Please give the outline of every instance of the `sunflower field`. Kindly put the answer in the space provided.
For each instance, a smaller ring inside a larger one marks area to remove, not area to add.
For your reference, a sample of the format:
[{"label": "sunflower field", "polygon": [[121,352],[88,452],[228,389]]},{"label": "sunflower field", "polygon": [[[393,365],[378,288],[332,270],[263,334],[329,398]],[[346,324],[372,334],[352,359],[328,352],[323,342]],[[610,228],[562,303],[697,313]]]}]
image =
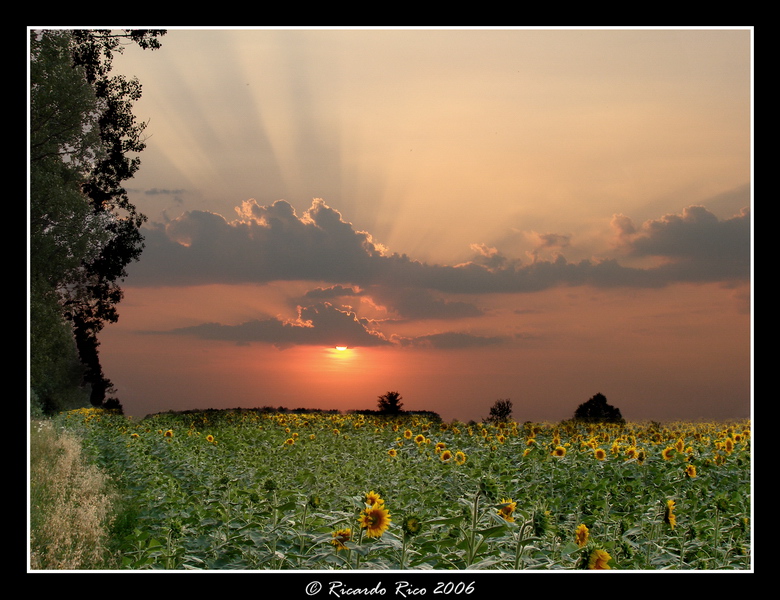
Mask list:
[{"label": "sunflower field", "polygon": [[329,413],[282,413],[235,410],[158,414],[136,421],[95,408],[59,414],[56,424],[79,436],[91,461],[104,469],[122,490],[125,512],[121,528],[116,526],[123,569],[274,570],[579,570],[746,570],[751,568],[751,423],[630,423],[623,425],[560,423],[446,423],[419,416],[387,417]]}]

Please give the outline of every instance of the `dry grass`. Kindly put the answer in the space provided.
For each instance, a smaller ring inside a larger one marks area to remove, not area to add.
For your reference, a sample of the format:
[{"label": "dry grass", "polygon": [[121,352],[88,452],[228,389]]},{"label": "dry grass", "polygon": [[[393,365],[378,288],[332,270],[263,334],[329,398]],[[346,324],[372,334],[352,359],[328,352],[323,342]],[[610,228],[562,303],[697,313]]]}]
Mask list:
[{"label": "dry grass", "polygon": [[63,570],[107,569],[114,564],[108,546],[112,502],[109,483],[105,475],[96,467],[85,462],[78,439],[65,432],[56,432],[50,422],[40,421],[31,424],[30,439],[30,569]]}]

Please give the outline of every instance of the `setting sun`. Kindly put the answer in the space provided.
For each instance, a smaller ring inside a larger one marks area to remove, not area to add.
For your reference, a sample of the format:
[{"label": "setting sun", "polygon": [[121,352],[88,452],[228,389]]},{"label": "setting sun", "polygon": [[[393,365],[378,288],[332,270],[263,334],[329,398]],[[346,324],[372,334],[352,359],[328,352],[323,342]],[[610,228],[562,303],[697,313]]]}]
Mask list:
[{"label": "setting sun", "polygon": [[346,346],[336,346],[335,349],[342,352],[347,350],[349,348]]}]

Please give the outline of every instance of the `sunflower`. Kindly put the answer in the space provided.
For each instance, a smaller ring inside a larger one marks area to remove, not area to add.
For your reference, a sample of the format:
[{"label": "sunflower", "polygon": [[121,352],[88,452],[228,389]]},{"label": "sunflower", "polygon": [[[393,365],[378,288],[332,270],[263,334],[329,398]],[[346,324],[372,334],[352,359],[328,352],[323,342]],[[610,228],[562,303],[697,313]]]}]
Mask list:
[{"label": "sunflower", "polygon": [[586,545],[589,535],[589,530],[585,524],[580,524],[575,531],[575,540],[578,546],[582,548]]},{"label": "sunflower", "polygon": [[383,505],[385,501],[381,498],[380,494],[372,490],[365,494],[364,499],[365,504],[370,507],[378,504]]},{"label": "sunflower", "polygon": [[285,442],[286,445],[294,445],[295,443],[295,439],[293,438],[288,438]]},{"label": "sunflower", "polygon": [[500,505],[497,512],[502,518],[508,522],[514,522],[515,520],[512,515],[516,508],[516,502],[511,499],[502,498]]},{"label": "sunflower", "polygon": [[664,516],[664,522],[669,524],[671,529],[674,530],[676,523],[676,517],[674,513],[675,506],[675,502],[672,500],[667,500],[665,507]]},{"label": "sunflower", "polygon": [[333,539],[331,542],[336,548],[337,551],[347,549],[346,542],[350,541],[352,532],[350,528],[346,528],[335,531],[332,533]]},{"label": "sunflower", "polygon": [[133,439],[136,439],[140,437],[138,433],[133,433],[129,436]]},{"label": "sunflower", "polygon": [[662,458],[665,460],[669,460],[674,456],[675,452],[675,448],[671,446],[667,446],[662,452]]},{"label": "sunflower", "polygon": [[418,516],[413,514],[414,515],[409,515],[403,520],[402,524],[402,528],[406,535],[413,536],[420,532],[422,528],[422,522]]},{"label": "sunflower", "polygon": [[452,458],[453,456],[451,451],[449,450],[445,450],[441,452],[440,456],[440,460],[443,462],[449,462]]},{"label": "sunflower", "polygon": [[390,457],[395,457],[397,456],[397,452],[394,448],[390,448],[387,453]]},{"label": "sunflower", "polygon": [[455,454],[455,458],[454,459],[456,464],[461,465],[465,464],[467,459],[465,453],[461,451],[457,451]]},{"label": "sunflower", "polygon": [[606,451],[601,448],[596,448],[594,451],[594,455],[596,459],[601,461],[606,459]]},{"label": "sunflower", "polygon": [[556,446],[552,453],[553,456],[560,457],[565,457],[566,453],[566,448],[560,445],[559,445],[557,446]]},{"label": "sunflower", "polygon": [[213,435],[209,434],[206,438],[206,441],[210,443],[214,443],[215,440]]},{"label": "sunflower", "polygon": [[636,459],[638,454],[637,448],[634,446],[630,446],[626,451],[626,455],[627,459]]},{"label": "sunflower", "polygon": [[164,437],[170,438],[174,437],[174,434],[172,430],[170,429],[166,431],[165,430]]},{"label": "sunflower", "polygon": [[443,442],[438,442],[435,446],[435,452],[438,454],[442,452],[442,451],[446,449],[446,444]]},{"label": "sunflower", "polygon": [[369,537],[380,537],[388,528],[391,521],[389,510],[385,509],[383,503],[377,503],[372,506],[365,508],[359,519],[359,522],[362,528],[366,529],[366,535]]},{"label": "sunflower", "polygon": [[414,442],[418,444],[418,445],[423,443],[427,440],[423,434],[418,434],[418,435],[414,437]]},{"label": "sunflower", "polygon": [[407,428],[404,432],[404,437],[407,439],[411,439],[413,435],[412,431],[408,429]]},{"label": "sunflower", "polygon": [[594,549],[590,556],[588,563],[588,569],[595,570],[610,570],[611,568],[608,564],[612,557],[605,551],[601,549]]},{"label": "sunflower", "polygon": [[691,464],[690,464],[686,466],[686,477],[691,478],[695,478],[697,475],[696,469],[695,465]]}]

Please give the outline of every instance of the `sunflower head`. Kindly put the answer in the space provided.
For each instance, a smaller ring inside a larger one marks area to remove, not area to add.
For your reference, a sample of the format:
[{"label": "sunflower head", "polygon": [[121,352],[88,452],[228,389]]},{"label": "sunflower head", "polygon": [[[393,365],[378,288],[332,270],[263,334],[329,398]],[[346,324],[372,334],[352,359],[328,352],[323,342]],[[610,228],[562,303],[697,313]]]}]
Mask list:
[{"label": "sunflower head", "polygon": [[593,570],[610,570],[611,568],[608,563],[613,558],[604,550],[596,547],[590,554],[588,561],[588,569]]},{"label": "sunflower head", "polygon": [[378,492],[372,490],[364,495],[364,503],[369,507],[373,506],[377,504],[384,504],[384,500],[383,500]]},{"label": "sunflower head", "polygon": [[584,547],[587,543],[589,535],[589,530],[585,524],[580,524],[575,531],[575,541],[580,548]]},{"label": "sunflower head", "polygon": [[664,522],[668,524],[673,531],[676,524],[676,517],[674,512],[676,505],[674,501],[670,499],[666,501],[664,512]]},{"label": "sunflower head", "polygon": [[461,465],[465,464],[467,459],[465,453],[461,451],[457,451],[455,454],[455,458],[454,459],[456,464]]},{"label": "sunflower head", "polygon": [[554,448],[554,449],[552,453],[553,456],[558,457],[565,457],[566,453],[566,448],[560,445],[559,445]]},{"label": "sunflower head", "polygon": [[405,534],[409,536],[413,536],[417,534],[421,531],[422,527],[422,521],[416,514],[412,514],[405,517],[402,523],[402,528]]},{"label": "sunflower head", "polygon": [[346,544],[351,538],[351,529],[345,528],[333,532],[332,535],[333,539],[331,542],[335,547],[337,551],[349,549]]},{"label": "sunflower head", "polygon": [[498,514],[507,522],[514,522],[515,520],[513,514],[516,508],[516,503],[511,499],[502,498],[499,506],[497,510]]},{"label": "sunflower head", "polygon": [[377,503],[364,509],[359,519],[359,522],[362,528],[366,529],[366,535],[369,537],[381,537],[384,532],[388,529],[391,519],[389,511],[381,503]]}]

